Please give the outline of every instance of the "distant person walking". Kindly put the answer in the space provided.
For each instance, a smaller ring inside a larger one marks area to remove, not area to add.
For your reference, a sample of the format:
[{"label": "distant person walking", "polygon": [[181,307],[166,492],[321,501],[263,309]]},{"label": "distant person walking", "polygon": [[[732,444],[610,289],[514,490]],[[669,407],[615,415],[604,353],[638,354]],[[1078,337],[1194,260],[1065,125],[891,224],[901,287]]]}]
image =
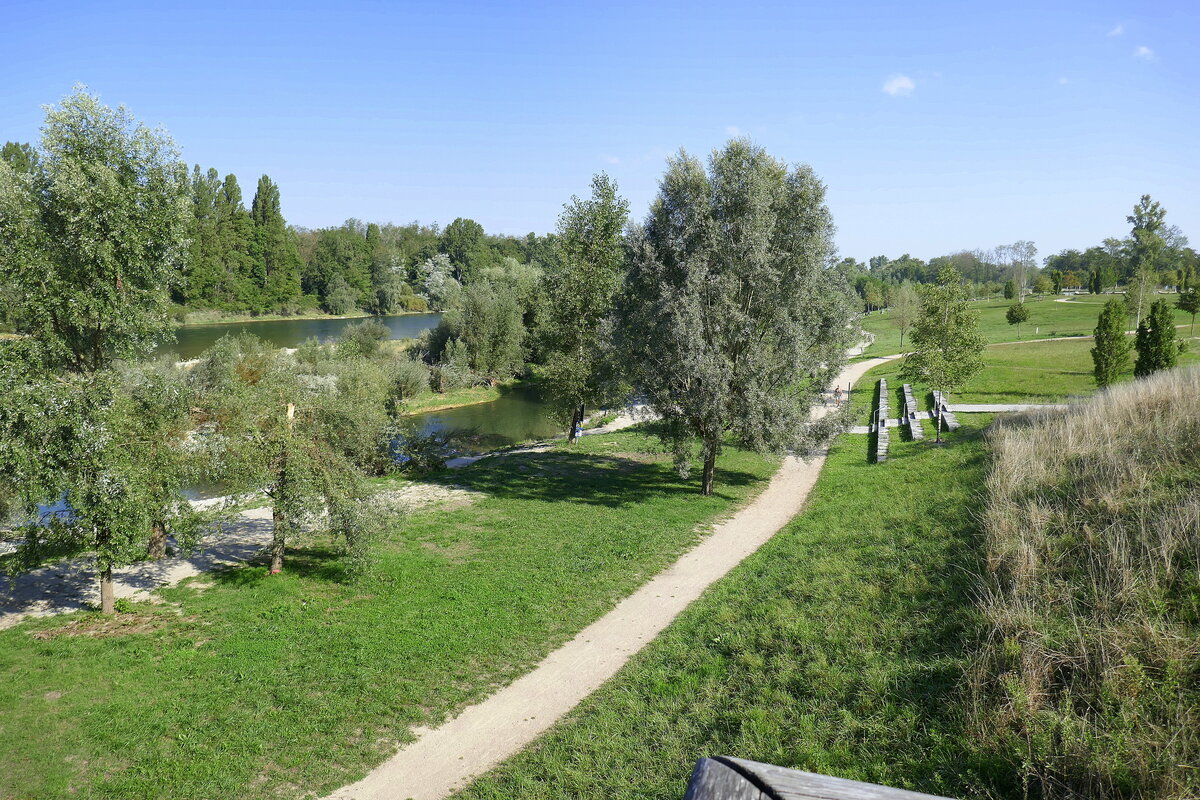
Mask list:
[{"label": "distant person walking", "polygon": [[842,404],[843,395],[841,387],[837,386],[834,392],[835,405],[840,407]]}]

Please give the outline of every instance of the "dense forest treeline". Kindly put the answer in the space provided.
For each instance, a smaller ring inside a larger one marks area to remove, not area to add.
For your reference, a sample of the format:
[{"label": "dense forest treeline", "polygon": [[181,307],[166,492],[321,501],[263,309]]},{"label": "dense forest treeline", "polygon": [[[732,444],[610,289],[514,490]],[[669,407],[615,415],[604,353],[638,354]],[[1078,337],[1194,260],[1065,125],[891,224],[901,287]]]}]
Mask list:
[{"label": "dense forest treeline", "polygon": [[[512,270],[521,264],[545,270],[555,260],[554,235],[516,237],[487,234],[475,220],[459,218],[443,228],[436,224],[379,224],[350,219],[341,225],[313,230],[288,225],[283,215],[280,188],[267,174],[260,177],[248,208],[238,177],[195,165],[191,172],[191,220],[188,251],[181,277],[172,290],[172,300],[185,311],[211,310],[234,313],[289,315],[317,311],[340,315],[363,312],[386,314],[444,308],[456,289],[481,278],[491,270]],[[0,156],[19,172],[34,172],[38,167],[37,151],[28,144],[6,142]]]},{"label": "dense forest treeline", "polygon": [[488,235],[478,222],[460,217],[444,228],[413,222],[405,225],[366,223],[352,218],[339,226],[313,230],[288,226],[282,214],[279,187],[267,175],[261,176],[249,210],[245,208],[236,175],[221,177],[214,168],[203,173],[198,165],[191,172],[195,220],[185,280],[175,292],[174,301],[189,310],[213,309],[232,312],[291,314],[318,309],[331,314],[350,314],[362,311],[385,314],[445,307],[453,290],[481,277],[487,270],[523,264],[545,267],[553,258],[553,237],[530,234],[523,238]]}]

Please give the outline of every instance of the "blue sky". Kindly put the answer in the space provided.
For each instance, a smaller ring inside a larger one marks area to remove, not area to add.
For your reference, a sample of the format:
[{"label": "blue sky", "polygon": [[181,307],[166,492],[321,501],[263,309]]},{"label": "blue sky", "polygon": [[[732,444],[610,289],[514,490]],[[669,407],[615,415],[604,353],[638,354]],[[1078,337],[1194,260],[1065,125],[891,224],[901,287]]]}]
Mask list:
[{"label": "blue sky", "polygon": [[0,139],[35,140],[43,111],[82,81],[111,105],[125,103],[141,120],[168,128],[188,161],[238,175],[248,199],[258,175],[266,172],[281,184],[285,216],[294,224],[317,228],[353,217],[374,221],[440,221],[472,216],[493,233],[547,232],[570,194],[586,192],[592,173],[608,170],[641,218],[653,196],[667,156],[681,147],[705,155],[733,134],[745,134],[787,162],[809,162],[828,185],[841,253],[863,259],[876,254],[931,256],[1031,238],[1043,255],[1126,233],[1125,216],[1141,194],[1150,193],[1168,208],[1168,220],[1200,242],[1200,2],[1091,2],[483,3],[237,3],[177,4],[8,2],[0,45],[7,80],[0,96]]}]

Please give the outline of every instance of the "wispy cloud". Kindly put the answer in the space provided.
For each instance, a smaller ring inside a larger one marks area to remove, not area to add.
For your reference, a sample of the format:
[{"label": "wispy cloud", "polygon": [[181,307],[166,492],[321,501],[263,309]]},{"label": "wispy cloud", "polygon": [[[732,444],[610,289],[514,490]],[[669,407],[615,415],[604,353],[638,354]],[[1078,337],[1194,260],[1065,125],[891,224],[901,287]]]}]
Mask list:
[{"label": "wispy cloud", "polygon": [[915,82],[908,76],[901,74],[894,74],[887,79],[883,84],[882,91],[894,97],[899,96],[906,96],[911,94],[915,88]]},{"label": "wispy cloud", "polygon": [[726,127],[725,131],[728,136],[733,137],[738,137],[742,136],[743,132],[739,127],[730,125]]},{"label": "wispy cloud", "polygon": [[1110,30],[1107,34],[1108,37],[1113,37],[1120,36],[1124,34],[1124,28],[1123,24],[1118,24]]},{"label": "wispy cloud", "polygon": [[1143,45],[1136,48],[1134,52],[1135,57],[1148,61],[1154,60],[1156,56],[1153,50],[1146,46]]}]

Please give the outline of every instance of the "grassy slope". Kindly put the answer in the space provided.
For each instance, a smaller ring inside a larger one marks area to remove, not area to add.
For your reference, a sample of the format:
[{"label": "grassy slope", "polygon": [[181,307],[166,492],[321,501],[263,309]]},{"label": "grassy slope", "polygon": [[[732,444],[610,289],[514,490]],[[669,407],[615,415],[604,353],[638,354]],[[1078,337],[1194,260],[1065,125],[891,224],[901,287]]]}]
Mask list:
[{"label": "grassy slope", "polygon": [[253,797],[323,792],[353,779],[387,755],[412,723],[434,721],[519,675],[687,549],[703,525],[761,488],[774,466],[766,459],[727,448],[720,462],[717,497],[699,498],[694,481],[682,482],[654,440],[633,431],[587,439],[546,453],[486,461],[445,478],[490,496],[469,506],[413,515],[382,542],[378,574],[360,585],[344,585],[337,556],[317,545],[291,552],[285,575],[271,579],[256,565],[205,578],[215,584],[203,591],[188,585],[161,592],[168,603],[122,619],[134,631],[100,638],[69,634],[37,639],[74,621],[82,630],[99,622],[93,614],[33,621],[0,633],[0,797]]},{"label": "grassy slope", "polygon": [[624,670],[535,745],[461,793],[462,800],[680,798],[694,760],[703,755],[728,754],[897,786],[960,795],[979,783],[992,783],[984,764],[973,761],[960,735],[963,722],[951,704],[979,623],[971,602],[967,572],[978,567],[972,511],[987,461],[979,429],[988,419],[974,414],[948,448],[896,440],[889,460],[880,466],[866,463],[866,436],[844,436],[835,444],[805,512],[698,601]]},{"label": "grassy slope", "polygon": [[[1030,321],[1020,326],[1021,337],[1017,337],[1017,328],[1006,323],[1005,314],[1012,301],[982,301],[970,304],[979,312],[979,329],[989,342],[1001,342],[1070,336],[1091,336],[1104,303],[1108,298],[1085,296],[1067,303],[1056,302],[1051,299],[1026,299],[1030,314]],[[876,336],[875,342],[866,351],[867,356],[887,355],[901,351],[898,331],[890,320],[888,312],[867,315],[862,321],[863,328]],[[1190,322],[1191,317],[1176,309],[1176,322],[1181,325]],[[1160,295],[1154,299],[1167,299],[1173,304],[1175,295]],[[1181,330],[1183,336],[1187,330]]]}]

